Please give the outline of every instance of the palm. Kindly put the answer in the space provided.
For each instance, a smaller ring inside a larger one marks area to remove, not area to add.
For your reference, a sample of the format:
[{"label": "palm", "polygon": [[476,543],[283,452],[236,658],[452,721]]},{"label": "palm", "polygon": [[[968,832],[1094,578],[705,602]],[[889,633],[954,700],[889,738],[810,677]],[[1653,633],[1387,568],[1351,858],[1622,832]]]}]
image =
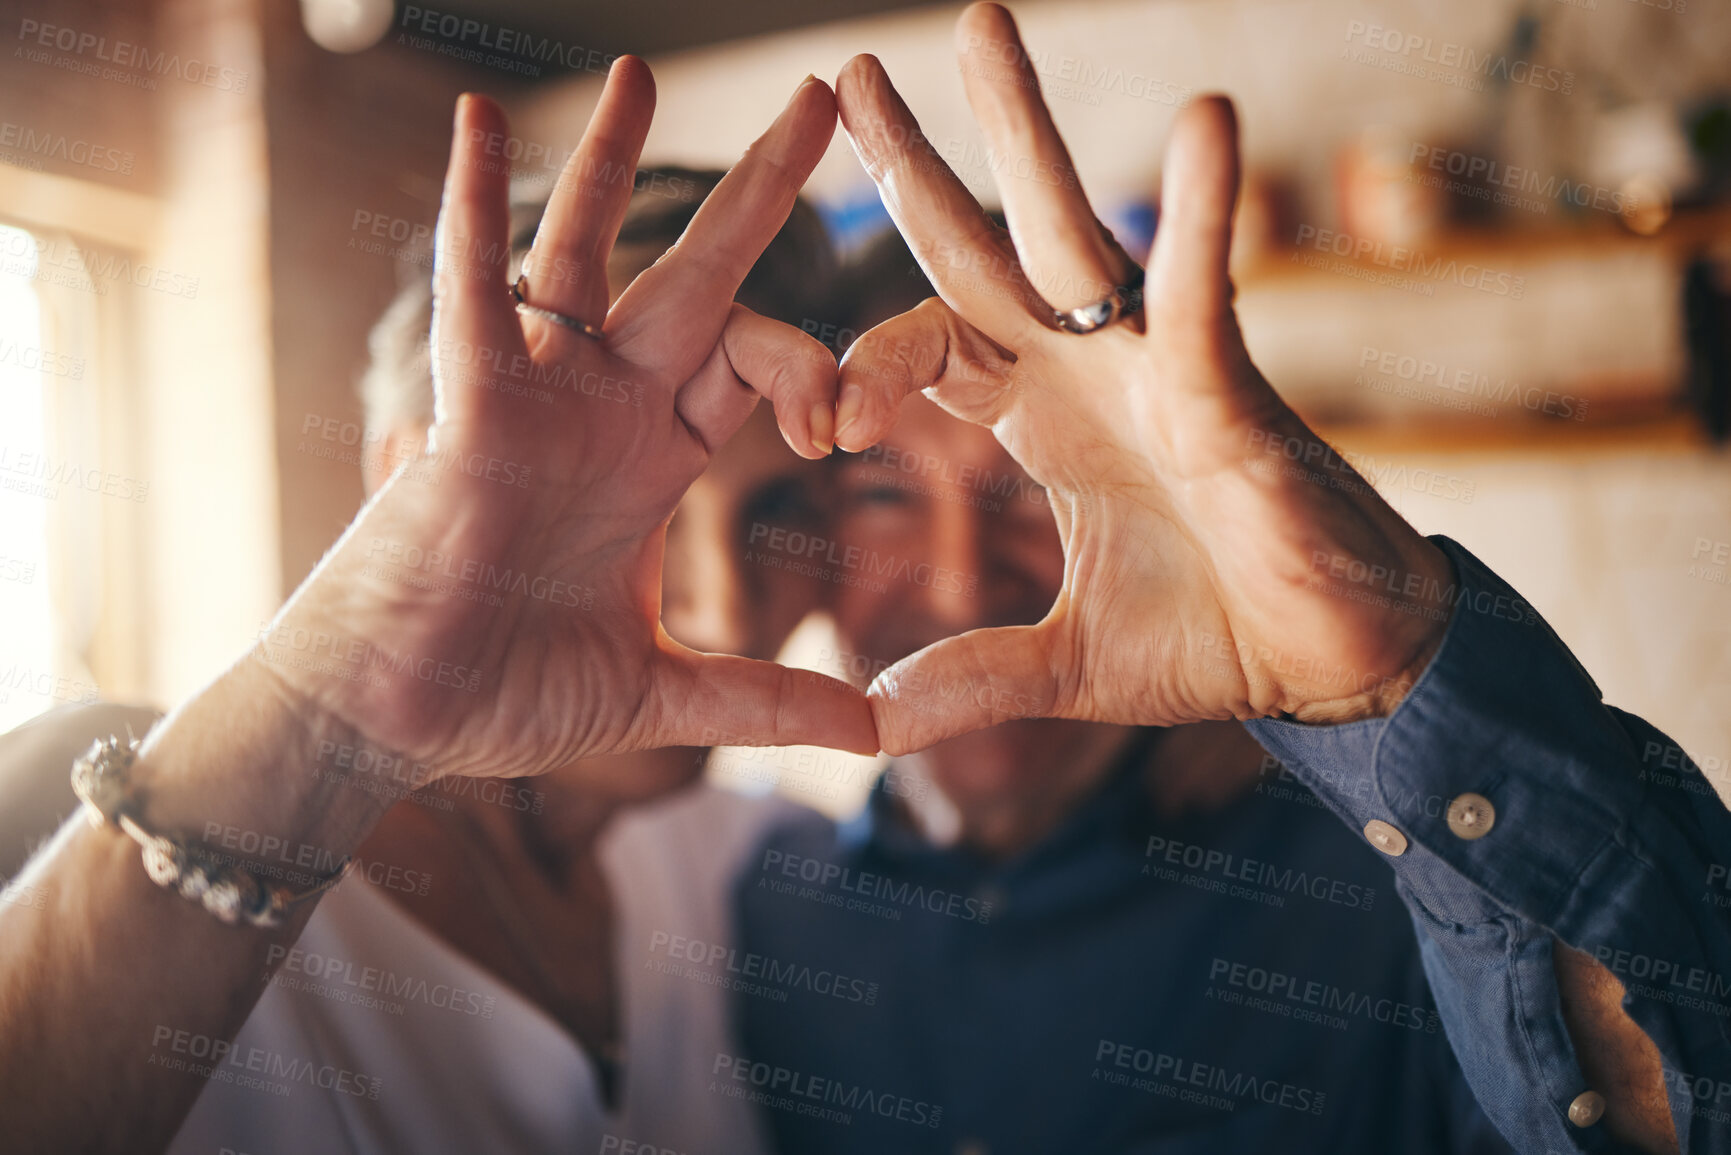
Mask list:
[{"label": "palm", "polygon": [[[1068,667],[1076,692],[1064,712],[1096,719],[1165,725],[1210,718],[1259,716],[1312,701],[1342,699],[1405,669],[1412,656],[1407,639],[1390,637],[1359,601],[1315,594],[1315,553],[1358,558],[1369,544],[1362,530],[1379,520],[1379,504],[1348,501],[1312,480],[1259,470],[1257,457],[1281,466],[1287,459],[1262,452],[1268,444],[1312,445],[1315,439],[1250,368],[1228,314],[1211,350],[1196,356],[1157,336],[1137,339],[1145,386],[1126,392],[1073,390],[1070,411],[1085,410],[1092,448],[1031,406],[1029,416],[1012,415],[999,426],[1081,500],[1065,537],[1068,580],[1058,603],[1068,636],[1059,652],[1097,657]],[[1074,465],[1092,459],[1111,481],[1104,485]],[[1147,322],[1156,335],[1165,326],[1152,299]],[[1108,380],[1102,367],[1074,382]],[[1221,403],[1239,391],[1246,400]]]},{"label": "palm", "polygon": [[[809,422],[814,406],[834,403],[834,364],[811,354],[816,342],[731,304],[740,281],[782,222],[833,129],[833,101],[822,84],[803,87],[782,117],[701,208],[681,247],[637,279],[610,309],[601,271],[631,190],[629,181],[584,182],[583,173],[633,172],[653,104],[646,68],[631,60],[616,71],[543,223],[526,268],[533,303],[602,328],[600,339],[517,313],[507,295],[503,258],[476,261],[471,253],[504,253],[506,181],[464,146],[507,129],[496,107],[472,98],[463,106],[440,225],[438,288],[432,345],[438,408],[427,452],[388,482],[283,616],[262,654],[292,684],[377,744],[455,774],[506,776],[545,772],[593,755],[668,745],[807,742],[821,735],[855,748],[877,748],[864,701],[841,685],[743,659],[697,654],[675,644],[660,627],[660,577],[666,525],[679,499],[763,393],[772,398],[790,443],[817,455]],[[268,645],[299,630],[351,642],[333,678]]]},{"label": "palm", "polygon": [[[1057,306],[1078,306],[1124,280],[1131,263],[1094,217],[1074,180],[1000,180],[1010,232],[995,228],[934,153],[875,61],[859,57],[838,83],[844,126],[942,297],[891,321],[844,364],[843,387],[868,390],[861,420],[837,433],[843,447],[858,450],[886,432],[898,391],[921,387],[959,417],[989,425],[1008,451],[1050,492],[1065,553],[1065,582],[1049,615],[1035,626],[975,632],[939,643],[886,672],[872,692],[885,748],[908,750],[1004,718],[966,704],[938,712],[911,700],[917,686],[944,679],[1014,685],[1019,693],[976,696],[976,701],[1038,701],[1044,714],[1157,726],[1286,710],[1312,716],[1357,709],[1423,661],[1440,630],[1434,617],[1373,607],[1317,576],[1318,558],[1377,559],[1383,568],[1446,586],[1447,562],[1316,440],[1249,362],[1233,315],[1226,263],[1237,178],[1235,128],[1224,101],[1202,101],[1182,115],[1167,154],[1161,231],[1148,273],[1144,311],[1098,333],[1079,338],[1053,327],[1037,285],[1096,285]],[[963,60],[970,99],[995,154],[1035,158],[1037,173],[1069,174],[1069,158],[1039,99],[1026,54],[999,50],[992,57],[1025,62],[988,68]],[[962,17],[963,44],[1014,44],[1016,31],[1003,9],[979,4]],[[869,364],[873,350],[910,347],[940,351],[892,365]],[[1311,469],[1296,476],[1279,450],[1315,445]]]}]

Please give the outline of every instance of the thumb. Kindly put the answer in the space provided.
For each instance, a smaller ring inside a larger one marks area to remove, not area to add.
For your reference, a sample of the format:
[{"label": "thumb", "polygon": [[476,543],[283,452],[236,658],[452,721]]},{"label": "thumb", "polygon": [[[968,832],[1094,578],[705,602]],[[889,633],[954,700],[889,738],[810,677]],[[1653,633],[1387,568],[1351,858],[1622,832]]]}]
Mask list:
[{"label": "thumb", "polygon": [[649,746],[777,746],[810,744],[868,754],[878,753],[879,744],[868,700],[853,686],[825,675],[741,657],[701,653],[673,645],[666,651],[648,700],[654,703],[648,721]]},{"label": "thumb", "polygon": [[1015,719],[1048,716],[1055,710],[1059,681],[1053,671],[1049,628],[1042,624],[971,631],[930,645],[879,674],[868,692],[883,752],[899,755],[921,750],[943,740]]}]

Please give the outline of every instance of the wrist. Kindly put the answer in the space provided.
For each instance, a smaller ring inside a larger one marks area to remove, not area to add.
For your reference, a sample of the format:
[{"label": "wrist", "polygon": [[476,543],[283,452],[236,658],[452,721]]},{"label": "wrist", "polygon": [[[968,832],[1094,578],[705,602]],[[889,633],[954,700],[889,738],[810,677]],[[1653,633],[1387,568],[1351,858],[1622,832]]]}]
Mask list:
[{"label": "wrist", "polygon": [[389,807],[389,800],[348,785],[345,780],[321,773],[321,751],[358,741],[352,728],[297,693],[264,664],[248,657],[158,725],[142,744],[133,777],[144,801],[138,818],[147,829],[196,841],[244,866],[260,864],[271,870],[291,869],[305,875],[325,874],[357,849]]},{"label": "wrist", "polygon": [[1302,699],[1282,712],[1287,719],[1310,725],[1336,725],[1392,715],[1427,669],[1446,636],[1450,624],[1458,578],[1448,555],[1427,539],[1419,538],[1403,569],[1386,572],[1414,575],[1417,580],[1402,582],[1408,587],[1404,596],[1387,596],[1385,612],[1362,627],[1380,642],[1367,648],[1389,655],[1373,669],[1371,676],[1359,678],[1353,693],[1336,697]]},{"label": "wrist", "polygon": [[1286,719],[1304,724],[1319,726],[1336,725],[1391,716],[1404,700],[1434,654],[1434,646],[1407,672],[1383,679],[1372,689],[1343,698],[1303,702],[1283,714]]},{"label": "wrist", "polygon": [[381,754],[408,755],[413,763],[436,764],[450,749],[449,735],[490,680],[502,594],[513,577],[526,589],[531,578],[517,564],[505,562],[507,540],[527,532],[512,518],[494,516],[476,501],[449,501],[437,508],[425,496],[426,483],[398,474],[257,637],[250,659],[271,673],[293,701],[338,729],[337,740]]}]

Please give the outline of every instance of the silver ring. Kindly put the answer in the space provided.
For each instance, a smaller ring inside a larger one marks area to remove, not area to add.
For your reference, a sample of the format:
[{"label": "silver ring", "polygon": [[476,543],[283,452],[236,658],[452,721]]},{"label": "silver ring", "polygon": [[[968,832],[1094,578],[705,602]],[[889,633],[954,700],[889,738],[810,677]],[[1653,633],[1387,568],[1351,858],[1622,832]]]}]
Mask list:
[{"label": "silver ring", "polygon": [[534,315],[596,340],[602,340],[604,336],[602,329],[566,315],[527,303],[528,277],[522,273],[509,291],[516,304],[516,310],[519,314]]},{"label": "silver ring", "polygon": [[1084,336],[1105,327],[1127,314],[1132,314],[1141,308],[1146,272],[1133,264],[1131,274],[1124,284],[1115,287],[1111,294],[1096,303],[1066,311],[1053,310],[1054,323],[1063,331]]}]

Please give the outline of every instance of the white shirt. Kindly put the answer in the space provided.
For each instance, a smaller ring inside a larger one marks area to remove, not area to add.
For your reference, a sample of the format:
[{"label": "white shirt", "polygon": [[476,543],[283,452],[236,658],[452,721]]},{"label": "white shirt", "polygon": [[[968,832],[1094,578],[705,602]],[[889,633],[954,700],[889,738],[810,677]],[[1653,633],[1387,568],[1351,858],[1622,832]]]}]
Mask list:
[{"label": "white shirt", "polygon": [[[755,1155],[767,1149],[754,1109],[713,1076],[718,1056],[737,1053],[729,1031],[729,964],[697,966],[679,960],[678,951],[717,958],[733,945],[731,886],[771,826],[809,812],[789,802],[702,786],[618,814],[601,838],[599,854],[614,897],[625,1067],[622,1102],[614,1115],[602,1108],[593,1062],[562,1027],[521,995],[426,929],[377,887],[354,875],[324,897],[231,1045],[194,1037],[170,1022],[159,1023],[151,1062],[208,1066],[213,1072],[169,1150],[177,1155],[338,1155],[349,1152],[473,1155],[549,1151],[628,1155]],[[100,735],[147,731],[155,712],[101,704],[52,712],[0,737],[0,844],[21,848],[47,835],[77,805],[67,781],[71,760]]]},{"label": "white shirt", "polygon": [[[674,798],[622,813],[602,839],[600,857],[618,908],[617,953],[625,1054],[624,1096],[617,1115],[603,1109],[593,1062],[570,1035],[543,1011],[430,932],[374,885],[353,876],[324,898],[193,1107],[170,1149],[174,1155],[288,1155],[360,1152],[472,1155],[497,1152],[676,1152],[680,1155],[753,1155],[766,1149],[752,1106],[720,1092],[712,1074],[718,1055],[732,1054],[726,987],[688,978],[680,967],[657,967],[672,937],[724,946],[732,942],[730,883],[769,825],[794,807],[701,786]],[[159,1051],[192,1064],[195,1041],[169,1038]]]}]

